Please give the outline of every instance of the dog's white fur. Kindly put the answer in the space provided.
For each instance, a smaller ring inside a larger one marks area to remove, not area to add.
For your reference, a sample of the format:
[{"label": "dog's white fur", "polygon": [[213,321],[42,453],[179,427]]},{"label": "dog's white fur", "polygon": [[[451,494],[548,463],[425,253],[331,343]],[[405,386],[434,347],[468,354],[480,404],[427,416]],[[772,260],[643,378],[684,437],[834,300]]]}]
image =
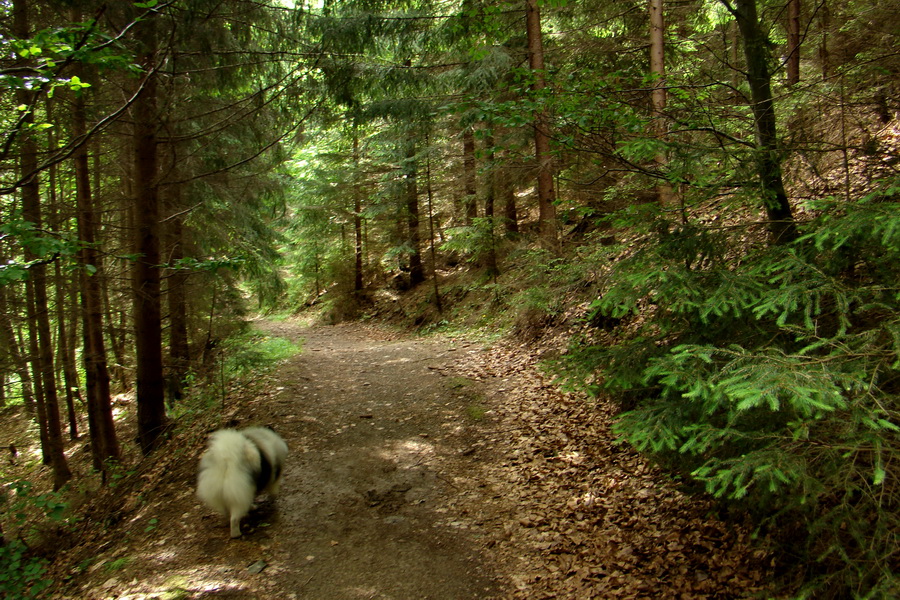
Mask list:
[{"label": "dog's white fur", "polygon": [[229,519],[232,539],[241,536],[240,521],[250,510],[257,494],[266,492],[273,496],[279,492],[284,463],[288,450],[287,443],[272,430],[262,427],[251,427],[242,430],[226,429],[216,431],[210,435],[208,447],[200,461],[197,485],[197,494],[204,503]]}]

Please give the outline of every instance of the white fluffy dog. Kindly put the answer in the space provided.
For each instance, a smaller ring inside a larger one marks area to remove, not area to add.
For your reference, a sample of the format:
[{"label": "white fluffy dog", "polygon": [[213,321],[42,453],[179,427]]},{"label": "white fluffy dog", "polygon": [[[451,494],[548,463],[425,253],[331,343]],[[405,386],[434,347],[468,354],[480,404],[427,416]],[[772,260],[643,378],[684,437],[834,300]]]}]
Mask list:
[{"label": "white fluffy dog", "polygon": [[204,503],[230,520],[231,538],[241,537],[240,520],[250,512],[256,495],[266,492],[273,496],[278,493],[285,459],[289,450],[283,439],[270,429],[262,427],[251,427],[242,430],[226,429],[216,431],[210,435],[208,447],[200,461],[197,488],[197,494]]}]

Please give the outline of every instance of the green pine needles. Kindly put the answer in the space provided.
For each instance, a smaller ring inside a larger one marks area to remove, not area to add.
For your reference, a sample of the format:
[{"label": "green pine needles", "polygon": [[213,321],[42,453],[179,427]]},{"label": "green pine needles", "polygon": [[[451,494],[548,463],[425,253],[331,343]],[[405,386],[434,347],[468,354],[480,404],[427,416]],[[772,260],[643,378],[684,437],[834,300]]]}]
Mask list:
[{"label": "green pine needles", "polygon": [[[825,591],[862,598],[885,598],[898,593],[897,564],[900,485],[897,468],[900,452],[900,206],[897,181],[856,202],[830,201],[817,204],[818,217],[804,225],[804,236],[788,247],[754,247],[737,257],[738,242],[728,230],[712,231],[696,226],[659,227],[627,258],[616,262],[602,294],[592,307],[591,323],[603,325],[574,344],[561,366],[568,379],[617,397],[625,409],[616,428],[622,438],[700,483],[713,496],[751,509],[776,540],[783,531],[784,550],[807,563],[809,587],[798,592],[804,598]],[[808,535],[800,547],[795,526],[802,525]]]}]

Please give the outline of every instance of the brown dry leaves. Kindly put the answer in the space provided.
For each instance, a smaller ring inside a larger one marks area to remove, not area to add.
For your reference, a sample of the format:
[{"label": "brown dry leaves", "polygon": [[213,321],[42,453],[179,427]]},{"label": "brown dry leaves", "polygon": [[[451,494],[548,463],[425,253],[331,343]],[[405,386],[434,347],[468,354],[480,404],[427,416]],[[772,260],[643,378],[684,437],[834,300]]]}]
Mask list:
[{"label": "brown dry leaves", "polygon": [[540,351],[524,346],[506,345],[485,353],[470,353],[455,365],[453,374],[483,383],[493,423],[483,428],[486,437],[478,443],[482,483],[493,496],[483,508],[472,508],[488,533],[488,545],[505,560],[515,592],[510,597],[526,599],[549,598],[735,598],[756,593],[765,588],[768,568],[766,553],[751,546],[747,529],[709,517],[710,505],[705,499],[685,497],[659,471],[626,445],[616,445],[610,430],[614,412],[611,406],[560,390],[536,368]]}]

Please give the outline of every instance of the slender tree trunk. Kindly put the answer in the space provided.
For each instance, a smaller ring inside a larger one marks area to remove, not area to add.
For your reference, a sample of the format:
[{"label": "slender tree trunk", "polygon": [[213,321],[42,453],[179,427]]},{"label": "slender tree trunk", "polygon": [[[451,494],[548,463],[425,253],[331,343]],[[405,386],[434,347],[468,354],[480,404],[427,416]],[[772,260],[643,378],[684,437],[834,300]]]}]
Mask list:
[{"label": "slender tree trunk", "polygon": [[474,220],[477,216],[477,195],[476,172],[476,160],[475,155],[476,149],[476,145],[474,133],[472,127],[466,127],[463,132],[463,160],[464,188],[465,194],[463,210],[464,212],[464,222],[466,226],[471,226]]},{"label": "slender tree trunk", "polygon": [[70,356],[68,352],[70,332],[67,326],[66,301],[68,284],[62,274],[59,261],[55,265],[56,293],[57,345],[58,364],[62,367],[69,433],[70,441],[78,438],[77,414],[75,407],[75,399],[76,395],[80,396],[77,371],[74,364],[70,362]]},{"label": "slender tree trunk", "polygon": [[[539,213],[539,234],[542,245],[547,249],[558,250],[558,243],[556,209],[554,203],[555,195],[553,183],[553,171],[552,158],[550,150],[549,119],[546,108],[540,108],[535,115],[534,126],[535,160],[538,171],[537,182]],[[543,91],[546,87],[540,12],[537,0],[526,0],[526,27],[529,61],[534,81],[532,88],[539,103],[543,102]]]},{"label": "slender tree trunk", "polygon": [[353,153],[354,175],[357,179],[354,183],[353,190],[354,206],[353,210],[355,243],[354,250],[354,291],[358,293],[364,289],[363,258],[362,201],[363,192],[362,187],[359,181],[360,173],[360,162],[359,139],[357,127],[354,124],[353,133]]},{"label": "slender tree trunk", "polygon": [[[428,216],[431,264],[432,268],[432,277],[433,289],[435,297],[435,306],[439,313],[443,313],[443,309],[438,279],[436,256],[436,245],[434,207],[431,162],[429,153],[426,157],[426,187],[428,202]],[[429,141],[426,136],[426,146],[429,146]]]},{"label": "slender tree trunk", "polygon": [[746,65],[747,80],[751,91],[752,108],[755,123],[757,144],[757,163],[763,204],[767,214],[769,230],[774,243],[781,244],[787,243],[797,238],[796,225],[783,183],[781,163],[768,62],[769,57],[768,42],[758,20],[755,0],[736,0],[733,9],[728,0],[722,0],[735,17],[742,35]]},{"label": "slender tree trunk", "polygon": [[[50,323],[45,264],[38,262],[30,268],[31,286],[33,290],[34,303],[30,308],[30,323],[37,328],[37,355],[32,357],[43,388],[43,412],[39,403],[39,413],[44,412],[46,431],[46,445],[44,451],[53,471],[54,489],[60,489],[72,476],[65,456],[54,366],[53,342]],[[26,131],[21,139],[20,166],[22,174],[26,181],[22,188],[22,199],[23,217],[39,230],[42,226],[39,183],[37,176],[37,141],[32,132]],[[16,35],[22,39],[27,39],[30,34],[25,0],[14,0],[14,24]],[[33,93],[21,89],[17,94],[17,100],[20,105],[33,106]],[[33,123],[33,114],[29,113],[24,118],[26,127]],[[39,258],[27,249],[25,255],[26,261]]]},{"label": "slender tree trunk", "polygon": [[32,381],[28,366],[28,362],[22,353],[21,347],[17,340],[16,332],[11,317],[11,312],[7,296],[7,286],[0,286],[0,345],[6,348],[12,367],[19,379],[23,402],[27,412],[34,414],[36,410],[36,403],[33,390]]},{"label": "slender tree trunk", "polygon": [[[70,339],[71,335],[67,315],[68,298],[73,297],[69,278],[64,275],[59,261],[54,262],[56,332],[57,330],[57,367],[56,377],[64,382],[63,388],[65,400],[69,433],[69,440],[78,439],[78,425],[75,404],[76,396],[82,401],[77,371],[74,360],[74,353],[69,354]],[[58,172],[57,165],[53,164],[48,168],[49,216],[51,229],[61,230],[63,225],[59,217]],[[48,132],[48,143],[51,148],[57,147],[56,132],[52,127]],[[49,97],[46,103],[47,121],[51,123],[54,119],[52,113],[53,105]]]},{"label": "slender tree trunk", "polygon": [[[27,345],[27,354],[35,401],[35,410],[34,415],[38,425],[42,451],[42,463],[50,466],[51,460],[47,450],[49,444],[48,440],[43,378],[41,373],[37,318],[36,312],[33,279],[25,280],[26,303],[25,310],[28,336]],[[21,342],[21,347],[26,347],[24,338]]]},{"label": "slender tree trunk", "polygon": [[489,229],[488,234],[488,241],[489,245],[486,256],[485,265],[487,275],[495,280],[500,273],[496,249],[495,212],[495,201],[499,178],[495,160],[494,139],[491,134],[485,137],[485,144],[488,149],[487,181],[485,183],[485,218]]},{"label": "slender tree trunk", "polygon": [[136,383],[138,422],[138,440],[144,454],[150,453],[160,442],[166,423],[162,353],[161,287],[160,278],[160,206],[158,182],[157,115],[157,78],[155,73],[157,48],[156,16],[148,16],[139,25],[138,41],[142,46],[137,60],[145,72],[140,85],[144,87],[133,106],[134,126],[135,201],[134,206],[134,251],[137,256],[132,269],[132,287],[134,302],[136,365]]},{"label": "slender tree trunk", "polygon": [[[661,142],[665,142],[668,132],[668,121],[666,115],[667,94],[666,87],[666,77],[664,51],[664,41],[665,25],[663,7],[663,0],[649,0],[650,32],[650,71],[653,78],[653,89],[651,95],[651,115],[654,125],[655,135]],[[671,206],[675,200],[672,186],[668,181],[662,180],[657,186],[658,201],[664,206]],[[662,150],[654,157],[659,172],[664,173],[668,162],[666,151]]]},{"label": "slender tree trunk", "polygon": [[518,216],[515,182],[513,167],[511,167],[511,154],[509,150],[503,150],[501,154],[501,162],[505,165],[501,174],[501,190],[500,194],[503,199],[503,206],[504,224],[507,237],[514,237],[518,235],[519,231]]},{"label": "slender tree trunk", "polygon": [[420,224],[417,176],[416,151],[414,143],[409,142],[405,164],[406,193],[407,240],[410,247],[409,261],[410,275],[410,287],[414,287],[425,280],[423,265],[421,257]]},{"label": "slender tree trunk", "polygon": [[[79,254],[81,266],[79,279],[81,303],[83,348],[82,355],[85,371],[88,412],[88,426],[90,431],[93,468],[105,472],[108,460],[116,460],[121,456],[115,429],[110,395],[110,381],[103,330],[101,278],[103,271],[102,259],[97,246],[97,234],[98,226],[91,185],[88,150],[84,143],[74,154],[77,218],[79,237],[84,244]],[[74,101],[72,115],[72,130],[75,137],[80,138],[86,134],[85,102],[81,92],[77,92]],[[73,10],[73,22],[79,22],[81,17],[77,10]]]},{"label": "slender tree trunk", "polygon": [[187,320],[187,294],[188,274],[177,264],[185,257],[184,240],[185,236],[183,214],[185,207],[183,196],[183,188],[179,156],[179,146],[174,142],[167,146],[167,171],[170,181],[165,187],[165,205],[168,216],[163,220],[164,230],[168,249],[166,263],[173,265],[165,270],[165,295],[168,312],[168,363],[166,367],[166,394],[170,406],[182,399],[184,394],[183,385],[190,366],[190,359]]},{"label": "slender tree trunk", "polygon": [[800,22],[801,0],[789,0],[788,7],[787,36],[787,45],[788,53],[786,66],[787,76],[787,82],[790,87],[800,82]]},{"label": "slender tree trunk", "polygon": [[[170,403],[183,399],[183,387],[190,365],[190,356],[187,323],[187,289],[188,277],[184,270],[176,268],[171,270],[167,278],[167,299],[169,318],[169,368],[168,383]],[[175,263],[184,257],[184,226],[181,216],[176,216],[167,223],[172,246],[170,260]],[[181,207],[180,191],[175,193],[172,206]]]},{"label": "slender tree trunk", "polygon": [[[95,275],[100,278],[99,283],[104,316],[103,320],[106,325],[105,333],[113,354],[114,362],[111,369],[108,363],[112,383],[114,383],[117,389],[124,391],[130,389],[131,385],[125,369],[127,362],[125,356],[128,325],[128,316],[124,308],[119,310],[117,316],[113,311],[113,306],[110,295],[110,286],[113,279],[107,268],[101,274]],[[118,324],[115,320],[118,315]]]},{"label": "slender tree trunk", "polygon": [[819,23],[822,33],[818,51],[822,79],[828,79],[831,75],[831,62],[829,49],[828,45],[831,22],[831,16],[827,0],[823,0],[819,12]]}]

